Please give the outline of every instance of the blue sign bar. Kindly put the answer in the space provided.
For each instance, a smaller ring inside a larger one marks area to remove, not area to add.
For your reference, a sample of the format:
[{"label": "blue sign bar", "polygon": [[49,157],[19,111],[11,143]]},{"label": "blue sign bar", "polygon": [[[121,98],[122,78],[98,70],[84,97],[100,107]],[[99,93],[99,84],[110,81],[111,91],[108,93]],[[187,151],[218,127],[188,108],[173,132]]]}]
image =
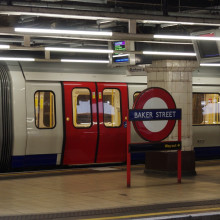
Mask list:
[{"label": "blue sign bar", "polygon": [[181,109],[143,109],[139,110],[135,109],[137,110],[129,110],[129,121],[145,121],[162,120],[180,120],[181,118]]}]

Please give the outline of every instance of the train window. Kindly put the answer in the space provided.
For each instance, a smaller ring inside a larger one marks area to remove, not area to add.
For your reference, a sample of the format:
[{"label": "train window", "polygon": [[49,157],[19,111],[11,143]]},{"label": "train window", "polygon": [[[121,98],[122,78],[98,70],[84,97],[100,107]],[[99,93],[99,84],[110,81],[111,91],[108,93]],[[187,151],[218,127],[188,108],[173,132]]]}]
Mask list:
[{"label": "train window", "polygon": [[54,128],[55,126],[55,96],[53,92],[49,91],[37,91],[34,96],[35,100],[35,123],[37,128]]},{"label": "train window", "polygon": [[209,124],[220,124],[220,105],[219,94],[208,94],[198,93],[194,93],[193,96],[193,123],[194,125]]},{"label": "train window", "polygon": [[107,127],[119,127],[121,124],[121,116],[120,93],[118,89],[104,89],[103,92],[103,100],[104,118],[104,125]]},{"label": "train window", "polygon": [[73,114],[73,125],[77,128],[87,128],[91,126],[92,125],[91,106],[91,94],[89,89],[85,88],[74,88],[72,92],[72,96]]},{"label": "train window", "polygon": [[141,92],[135,92],[133,96],[133,101],[134,103],[137,97],[138,97]]}]

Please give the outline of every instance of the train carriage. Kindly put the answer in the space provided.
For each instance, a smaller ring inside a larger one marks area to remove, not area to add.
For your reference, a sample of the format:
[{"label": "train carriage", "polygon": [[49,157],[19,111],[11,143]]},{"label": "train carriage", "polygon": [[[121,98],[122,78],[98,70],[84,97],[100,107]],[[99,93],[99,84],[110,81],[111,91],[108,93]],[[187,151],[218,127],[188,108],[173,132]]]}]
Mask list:
[{"label": "train carriage", "polygon": [[[6,149],[10,149],[7,153],[8,158],[6,163],[6,155],[2,155],[1,160],[1,170],[20,169],[47,166],[72,165],[101,163],[117,163],[126,161],[126,117],[128,105],[128,84],[134,81],[136,77],[128,76],[127,67],[115,68],[108,68],[107,66],[90,64],[84,66],[77,64],[72,65],[48,63],[22,63],[10,62],[1,64],[8,78],[7,82],[11,85],[9,91],[11,95],[10,103],[11,115],[8,115],[8,119],[12,119],[10,130],[12,143],[6,146],[3,142],[1,146]],[[137,81],[137,86],[142,85],[137,91],[142,91],[147,85],[142,83],[146,81],[146,76],[140,76]],[[6,102],[2,98],[1,103]],[[2,113],[2,118],[6,113]]]},{"label": "train carriage", "polygon": [[[131,75],[127,67],[112,68],[102,64],[66,64],[62,63],[2,62],[0,66],[0,119],[2,123],[0,123],[0,167],[1,171],[32,169],[37,168],[88,164],[121,163],[126,161],[126,119],[128,107],[132,108],[134,100],[147,86],[147,78],[145,73]],[[220,108],[219,104],[220,84],[217,72],[207,78],[206,69],[204,73],[195,72],[193,79],[193,109],[197,114],[193,115],[193,143],[197,159],[220,158],[220,141],[218,137],[220,130]],[[131,142],[144,142],[131,127]],[[133,161],[138,162],[144,159],[144,154],[136,154],[132,156]]]}]

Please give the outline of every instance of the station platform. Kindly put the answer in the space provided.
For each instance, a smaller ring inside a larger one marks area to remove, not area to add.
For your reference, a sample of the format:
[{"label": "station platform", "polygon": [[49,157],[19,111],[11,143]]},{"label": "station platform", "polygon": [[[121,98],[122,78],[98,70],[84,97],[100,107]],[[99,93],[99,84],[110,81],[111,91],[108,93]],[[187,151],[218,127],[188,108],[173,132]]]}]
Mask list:
[{"label": "station platform", "polygon": [[131,171],[131,187],[127,189],[126,174],[126,166],[93,167],[89,168],[76,168],[72,169],[13,173],[4,173],[0,174],[0,219],[101,219],[129,219],[142,218],[157,219],[151,216],[162,216],[167,215],[173,211],[174,214],[182,215],[190,210],[194,213],[201,212],[220,212],[220,160],[204,161],[196,162],[196,176],[182,177],[182,183],[178,185],[176,176],[168,176],[156,174],[144,174],[144,165],[133,165]]}]

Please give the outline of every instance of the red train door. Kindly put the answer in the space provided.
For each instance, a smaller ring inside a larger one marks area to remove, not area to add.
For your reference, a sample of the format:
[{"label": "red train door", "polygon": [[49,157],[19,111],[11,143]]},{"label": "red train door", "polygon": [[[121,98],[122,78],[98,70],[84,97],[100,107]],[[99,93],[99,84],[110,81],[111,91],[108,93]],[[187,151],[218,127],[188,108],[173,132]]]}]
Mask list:
[{"label": "red train door", "polygon": [[73,82],[64,82],[65,120],[66,127],[65,128],[65,142],[63,158],[63,164],[82,164],[95,163],[118,162],[122,162],[126,161],[126,132],[125,119],[128,107],[127,88],[127,84],[111,83],[95,83]]},{"label": "red train door", "polygon": [[83,164],[94,163],[96,153],[97,143],[97,116],[96,93],[96,88],[95,83],[68,82],[67,82],[63,82],[64,90],[65,112],[65,145],[63,159],[63,164]]},{"label": "red train door", "polygon": [[126,161],[126,122],[125,118],[127,113],[128,104],[127,85],[120,83],[97,83],[98,91],[98,100],[99,122],[99,143],[97,151],[97,156],[96,161],[97,163],[112,162],[122,162]]}]

